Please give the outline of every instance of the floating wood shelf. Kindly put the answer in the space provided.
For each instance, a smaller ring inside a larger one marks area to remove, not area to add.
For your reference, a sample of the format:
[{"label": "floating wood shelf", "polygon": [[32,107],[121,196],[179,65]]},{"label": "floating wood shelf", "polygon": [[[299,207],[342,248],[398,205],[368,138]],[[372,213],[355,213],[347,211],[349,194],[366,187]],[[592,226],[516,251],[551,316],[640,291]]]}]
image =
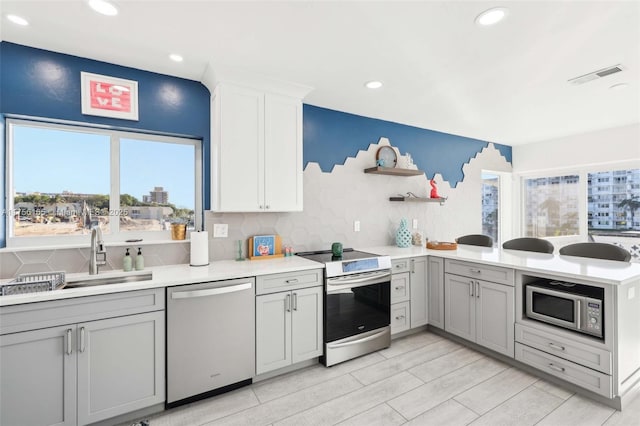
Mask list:
[{"label": "floating wood shelf", "polygon": [[399,176],[417,176],[425,173],[424,171],[420,170],[411,169],[397,168],[381,167],[380,166],[376,167],[368,168],[364,170],[365,173],[374,174],[392,175]]},{"label": "floating wood shelf", "polygon": [[389,201],[402,202],[435,202],[439,203],[443,205],[447,199],[442,197],[438,198],[428,198],[404,196],[394,196],[389,198]]}]

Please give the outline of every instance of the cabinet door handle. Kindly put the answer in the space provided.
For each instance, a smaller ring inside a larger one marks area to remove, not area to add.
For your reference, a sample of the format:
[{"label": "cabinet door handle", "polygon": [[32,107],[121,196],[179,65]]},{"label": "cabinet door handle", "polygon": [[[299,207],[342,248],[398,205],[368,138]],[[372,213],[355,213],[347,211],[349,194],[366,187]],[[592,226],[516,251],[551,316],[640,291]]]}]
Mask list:
[{"label": "cabinet door handle", "polygon": [[469,294],[470,297],[474,297],[474,281],[470,281],[469,288],[470,291]]},{"label": "cabinet door handle", "polygon": [[403,315],[399,315],[401,316],[396,316],[395,319],[398,320],[404,319],[406,317]]},{"label": "cabinet door handle", "polygon": [[85,327],[81,327],[80,329],[80,333],[79,352],[82,353],[85,351]]},{"label": "cabinet door handle", "polygon": [[397,286],[396,285],[395,290],[399,290],[404,289],[404,286]]},{"label": "cabinet door handle", "polygon": [[565,368],[557,366],[551,363],[549,363],[548,366],[549,368],[558,372],[564,373],[565,372]]},{"label": "cabinet door handle", "polygon": [[476,297],[479,298],[480,298],[480,286],[478,281],[476,281]]},{"label": "cabinet door handle", "polygon": [[293,310],[296,311],[297,311],[297,293],[293,293]]},{"label": "cabinet door handle", "polygon": [[413,259],[411,259],[411,273],[415,273],[415,260]]},{"label": "cabinet door handle", "polygon": [[297,283],[298,281],[298,279],[296,278],[292,279],[289,279],[284,282],[288,284]]},{"label": "cabinet door handle", "polygon": [[471,273],[477,274],[481,274],[481,270],[479,269],[471,268],[469,269]]},{"label": "cabinet door handle", "polygon": [[71,355],[72,353],[72,329],[67,329],[66,332],[66,353],[67,355]]},{"label": "cabinet door handle", "polygon": [[287,312],[291,312],[291,295],[289,294],[287,294],[285,300],[285,309]]},{"label": "cabinet door handle", "polygon": [[563,346],[558,345],[553,343],[548,343],[548,346],[553,349],[563,351],[565,351],[565,347]]},{"label": "cabinet door handle", "polygon": [[265,209],[270,209],[270,207],[271,206],[267,205],[266,204]]}]

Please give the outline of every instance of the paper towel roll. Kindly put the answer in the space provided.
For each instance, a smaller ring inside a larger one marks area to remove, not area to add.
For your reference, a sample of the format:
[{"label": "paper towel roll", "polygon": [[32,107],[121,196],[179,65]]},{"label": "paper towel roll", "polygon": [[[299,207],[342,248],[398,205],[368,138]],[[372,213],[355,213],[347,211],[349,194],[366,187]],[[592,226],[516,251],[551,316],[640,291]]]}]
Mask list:
[{"label": "paper towel roll", "polygon": [[190,266],[205,266],[209,264],[208,243],[208,232],[203,232],[200,231],[196,232],[190,232]]}]

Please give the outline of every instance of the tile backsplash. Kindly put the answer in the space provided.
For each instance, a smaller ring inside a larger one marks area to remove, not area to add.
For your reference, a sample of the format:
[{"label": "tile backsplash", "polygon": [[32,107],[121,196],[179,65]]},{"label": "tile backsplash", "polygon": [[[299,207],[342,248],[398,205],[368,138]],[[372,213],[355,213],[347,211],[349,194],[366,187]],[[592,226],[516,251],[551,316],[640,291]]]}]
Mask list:
[{"label": "tile backsplash", "polygon": [[[424,175],[406,177],[365,174],[364,169],[374,166],[376,150],[382,145],[391,145],[387,139],[382,138],[377,144],[371,144],[366,151],[361,150],[355,158],[348,158],[343,165],[336,165],[330,173],[322,172],[317,163],[309,163],[304,172],[304,211],[288,213],[205,213],[205,228],[212,237],[213,223],[228,223],[228,238],[209,238],[209,256],[211,260],[235,259],[237,252],[237,240],[243,241],[243,253],[246,257],[246,241],[250,236],[264,234],[280,234],[284,245],[292,246],[294,251],[329,249],[332,242],[339,241],[346,247],[364,248],[395,243],[395,232],[402,218],[407,218],[411,228],[413,219],[417,219],[418,227],[430,240],[452,241],[459,235],[481,232],[481,170],[510,171],[511,166],[495,147],[491,144],[462,167],[465,179],[453,188],[438,175],[428,177]],[[88,271],[89,251],[87,247],[65,249],[0,251],[0,278],[10,278],[20,273],[64,270],[68,273]],[[146,267],[189,263],[190,246],[188,241],[143,245],[142,249]],[[391,202],[389,197],[410,192],[423,197],[429,195],[429,178],[435,178],[440,196],[449,197],[444,204],[425,203]],[[107,246],[107,264],[101,270],[122,270],[122,260],[127,246],[134,255],[136,245],[119,246]],[[353,231],[355,220],[360,222],[360,232]]]}]

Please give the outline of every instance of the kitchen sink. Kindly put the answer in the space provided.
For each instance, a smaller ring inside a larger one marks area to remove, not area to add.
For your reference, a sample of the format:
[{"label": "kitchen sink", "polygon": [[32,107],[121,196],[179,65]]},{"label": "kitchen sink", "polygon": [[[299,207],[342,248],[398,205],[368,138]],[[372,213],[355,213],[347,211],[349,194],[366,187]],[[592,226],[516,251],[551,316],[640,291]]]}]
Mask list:
[{"label": "kitchen sink", "polygon": [[77,288],[93,286],[97,286],[111,284],[129,283],[133,282],[148,281],[152,279],[152,272],[147,273],[132,275],[125,275],[102,277],[88,278],[76,280],[69,280],[65,283],[63,288]]}]

